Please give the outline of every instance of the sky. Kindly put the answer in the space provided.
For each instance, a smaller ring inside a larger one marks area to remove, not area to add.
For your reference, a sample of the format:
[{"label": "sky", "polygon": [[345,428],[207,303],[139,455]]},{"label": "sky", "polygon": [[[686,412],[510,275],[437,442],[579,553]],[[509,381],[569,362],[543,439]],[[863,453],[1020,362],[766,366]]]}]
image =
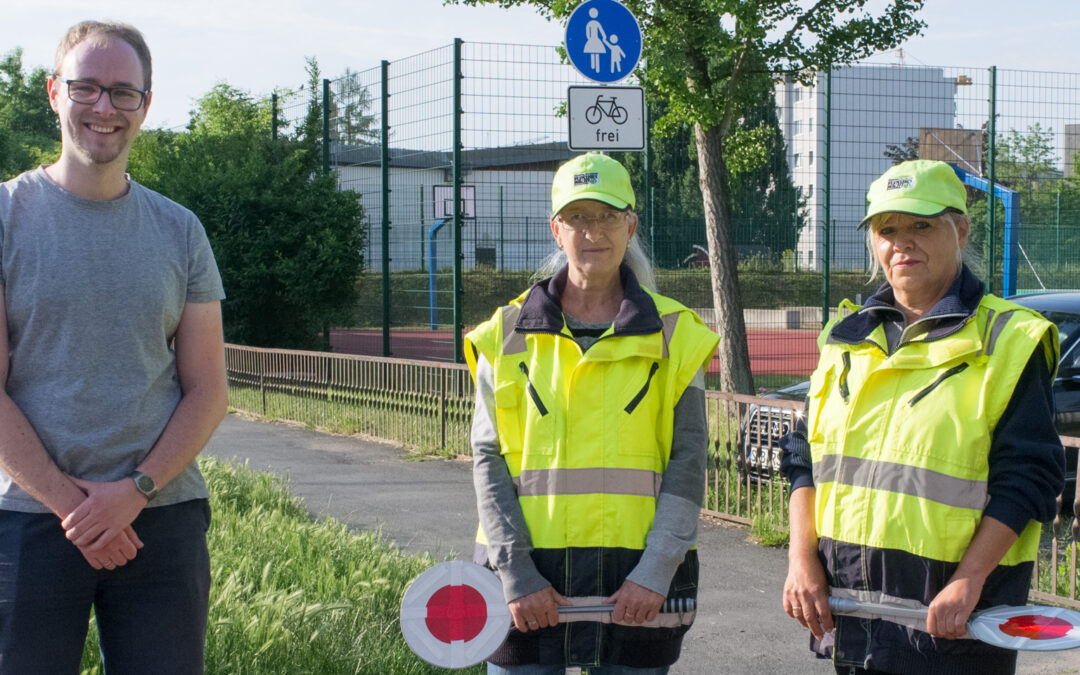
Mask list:
[{"label": "sky", "polygon": [[[316,56],[324,77],[334,78],[348,68],[356,72],[376,67],[382,59],[393,60],[447,45],[457,36],[466,41],[553,45],[563,42],[563,26],[547,22],[532,8],[442,6],[442,0],[317,0],[78,0],[0,0],[0,55],[21,46],[25,67],[44,66],[51,69],[56,44],[69,26],[83,19],[115,19],[133,24],[145,34],[154,58],[154,98],[145,126],[169,128],[185,125],[194,101],[220,81],[260,96],[278,87],[296,88],[305,82],[305,57]],[[928,0],[920,16],[928,25],[923,35],[902,45],[903,63],[910,64],[1070,72],[1080,72],[1080,13],[1074,0]],[[896,51],[875,57],[875,62],[898,62],[902,55]],[[871,5],[882,5],[885,0],[871,0]]]}]

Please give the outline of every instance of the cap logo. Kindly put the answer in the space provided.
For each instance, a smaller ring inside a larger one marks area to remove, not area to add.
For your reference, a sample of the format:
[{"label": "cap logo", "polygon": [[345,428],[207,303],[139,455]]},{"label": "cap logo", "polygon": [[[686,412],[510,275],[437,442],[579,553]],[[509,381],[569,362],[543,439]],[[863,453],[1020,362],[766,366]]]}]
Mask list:
[{"label": "cap logo", "polygon": [[888,180],[886,188],[887,191],[907,189],[913,188],[915,181],[913,176],[907,176],[909,177],[893,178]]},{"label": "cap logo", "polygon": [[595,172],[591,172],[589,173],[575,174],[573,183],[575,186],[580,185],[599,184],[599,174]]}]

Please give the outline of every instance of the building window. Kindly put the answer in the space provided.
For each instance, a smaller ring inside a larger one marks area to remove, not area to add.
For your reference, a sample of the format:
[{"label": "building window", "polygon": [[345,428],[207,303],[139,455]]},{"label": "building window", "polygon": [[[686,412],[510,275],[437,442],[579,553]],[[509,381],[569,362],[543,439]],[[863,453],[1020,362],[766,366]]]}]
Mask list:
[{"label": "building window", "polygon": [[795,136],[799,135],[802,131],[801,121],[795,120],[792,124],[792,135]]},{"label": "building window", "polygon": [[799,167],[801,163],[801,157],[800,153],[795,153],[793,159],[793,166],[795,167]]},{"label": "building window", "polygon": [[800,101],[803,97],[803,87],[797,83],[793,85],[793,101],[796,102]]},{"label": "building window", "polygon": [[810,151],[808,155],[808,165],[812,166],[814,162],[814,152]]},{"label": "building window", "polygon": [[806,191],[805,198],[808,200],[813,198],[815,185],[811,183],[805,187],[805,193]]}]

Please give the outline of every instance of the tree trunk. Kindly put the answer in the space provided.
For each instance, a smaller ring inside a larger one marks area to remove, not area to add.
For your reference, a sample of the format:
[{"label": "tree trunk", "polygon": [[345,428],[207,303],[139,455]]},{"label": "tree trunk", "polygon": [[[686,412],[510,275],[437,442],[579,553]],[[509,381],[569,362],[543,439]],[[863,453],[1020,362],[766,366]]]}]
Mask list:
[{"label": "tree trunk", "polygon": [[755,394],[750,363],[742,304],[738,282],[737,261],[731,229],[727,170],[723,157],[723,133],[719,127],[703,128],[699,122],[694,126],[699,168],[699,186],[703,197],[712,293],[718,332],[721,336],[719,348],[720,372],[720,387],[722,391],[746,394]]}]

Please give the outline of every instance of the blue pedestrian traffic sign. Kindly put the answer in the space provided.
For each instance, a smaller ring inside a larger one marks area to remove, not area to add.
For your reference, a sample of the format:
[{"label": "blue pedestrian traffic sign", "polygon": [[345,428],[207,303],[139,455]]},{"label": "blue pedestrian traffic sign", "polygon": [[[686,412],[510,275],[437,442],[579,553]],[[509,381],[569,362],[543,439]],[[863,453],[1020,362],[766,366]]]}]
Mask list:
[{"label": "blue pedestrian traffic sign", "polygon": [[571,15],[567,23],[565,34],[565,42],[567,53],[574,67],[588,79],[602,83],[615,83],[627,77],[633,70],[641,57],[642,45],[642,35],[636,18],[625,6],[613,0],[589,0],[578,7]]}]

